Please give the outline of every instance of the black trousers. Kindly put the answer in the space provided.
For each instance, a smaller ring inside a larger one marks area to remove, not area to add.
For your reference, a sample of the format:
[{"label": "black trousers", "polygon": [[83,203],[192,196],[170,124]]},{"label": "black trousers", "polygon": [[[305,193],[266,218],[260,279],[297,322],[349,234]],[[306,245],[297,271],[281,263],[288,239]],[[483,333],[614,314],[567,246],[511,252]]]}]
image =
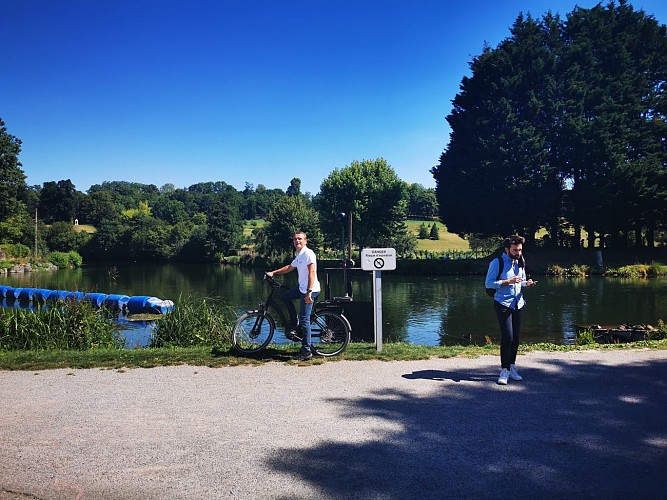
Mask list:
[{"label": "black trousers", "polygon": [[501,332],[501,342],[500,346],[501,362],[501,367],[509,370],[511,364],[515,363],[518,350],[521,327],[525,307],[518,309],[512,309],[504,306],[494,300],[494,307],[498,320]]}]

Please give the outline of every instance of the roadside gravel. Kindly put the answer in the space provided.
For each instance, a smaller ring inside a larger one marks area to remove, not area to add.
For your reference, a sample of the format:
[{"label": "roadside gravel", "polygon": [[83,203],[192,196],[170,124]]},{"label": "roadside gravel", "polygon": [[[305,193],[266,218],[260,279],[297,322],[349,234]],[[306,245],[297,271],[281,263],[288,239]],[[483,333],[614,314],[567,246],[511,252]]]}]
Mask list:
[{"label": "roadside gravel", "polygon": [[73,369],[26,372],[0,371],[0,500],[33,498],[44,499],[362,498],[367,499],[472,498],[663,498],[667,489],[667,350],[594,350],[570,352],[530,352],[516,362],[526,380],[498,386],[498,356],[401,362],[359,361],[328,361],[320,365],[269,364],[220,368],[186,366],[127,370]]}]

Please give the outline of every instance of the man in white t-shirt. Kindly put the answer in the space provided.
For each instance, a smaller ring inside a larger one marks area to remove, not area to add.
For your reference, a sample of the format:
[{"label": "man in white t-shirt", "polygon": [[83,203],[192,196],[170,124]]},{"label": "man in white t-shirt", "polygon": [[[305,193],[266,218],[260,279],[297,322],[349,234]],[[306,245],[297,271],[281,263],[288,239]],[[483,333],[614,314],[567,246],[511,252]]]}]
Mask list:
[{"label": "man in white t-shirt", "polygon": [[298,315],[302,346],[300,351],[294,359],[302,361],[312,358],[311,345],[311,331],[310,318],[314,302],[320,293],[320,284],[317,277],[317,268],[316,255],[307,245],[307,235],[302,231],[296,231],[293,236],[293,243],[297,251],[297,255],[291,263],[279,269],[265,273],[272,278],[276,274],[285,274],[297,269],[299,285],[287,291],[282,296],[290,316],[290,323],[287,328],[287,337],[292,340],[297,340],[297,314],[294,304],[295,300],[300,299],[300,309]]}]

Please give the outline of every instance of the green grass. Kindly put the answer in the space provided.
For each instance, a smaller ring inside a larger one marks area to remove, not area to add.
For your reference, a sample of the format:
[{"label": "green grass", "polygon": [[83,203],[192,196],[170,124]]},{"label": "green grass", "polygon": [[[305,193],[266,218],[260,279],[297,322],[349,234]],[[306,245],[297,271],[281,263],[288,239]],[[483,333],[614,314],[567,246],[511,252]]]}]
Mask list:
[{"label": "green grass", "polygon": [[76,232],[86,232],[90,234],[92,234],[96,232],[97,231],[95,227],[91,225],[83,224],[79,224],[81,225],[74,225],[72,229]]},{"label": "green grass", "polygon": [[418,237],[420,225],[423,223],[430,229],[434,222],[437,224],[440,240],[435,240],[425,239],[421,240],[417,239],[417,251],[441,252],[454,251],[460,250],[464,251],[471,250],[468,241],[463,239],[459,236],[448,232],[446,226],[440,222],[428,220],[407,220],[406,224],[411,233]]},{"label": "green grass", "polygon": [[[497,345],[474,346],[424,346],[402,343],[385,343],[380,353],[373,344],[353,343],[341,355],[330,358],[315,357],[312,361],[301,363],[289,360],[297,351],[299,346],[272,347],[252,356],[242,356],[235,353],[228,344],[213,348],[204,346],[181,348],[155,348],[130,350],[100,349],[85,351],[22,351],[0,352],[0,370],[38,370],[72,368],[122,369],[181,365],[219,367],[245,365],[257,365],[269,362],[285,362],[291,364],[320,364],[345,360],[352,361],[376,360],[389,362],[398,361],[424,360],[434,358],[471,357],[475,358],[484,355],[499,355],[499,349]],[[527,344],[520,346],[520,352],[541,351],[572,351],[588,349],[627,349],[638,348],[667,349],[667,340],[655,340],[632,343],[584,345]]]}]

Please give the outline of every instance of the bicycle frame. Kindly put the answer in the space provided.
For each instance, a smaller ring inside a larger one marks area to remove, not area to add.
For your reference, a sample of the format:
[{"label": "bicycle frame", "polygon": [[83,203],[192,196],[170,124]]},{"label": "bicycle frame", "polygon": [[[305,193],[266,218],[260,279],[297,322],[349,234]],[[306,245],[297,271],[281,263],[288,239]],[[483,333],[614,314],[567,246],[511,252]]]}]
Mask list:
[{"label": "bicycle frame", "polygon": [[[284,327],[288,324],[287,317],[278,301],[273,297],[276,290],[290,288],[279,283],[273,278],[265,276],[264,279],[270,285],[270,291],[268,296],[264,302],[259,304],[258,309],[250,312],[260,312],[263,318],[264,312],[270,312],[278,322],[280,326]],[[317,300],[313,305],[313,312],[316,313],[324,309],[333,311],[343,316],[343,305],[335,300],[325,300],[321,301]],[[261,326],[261,320],[258,318],[259,323]]]}]

